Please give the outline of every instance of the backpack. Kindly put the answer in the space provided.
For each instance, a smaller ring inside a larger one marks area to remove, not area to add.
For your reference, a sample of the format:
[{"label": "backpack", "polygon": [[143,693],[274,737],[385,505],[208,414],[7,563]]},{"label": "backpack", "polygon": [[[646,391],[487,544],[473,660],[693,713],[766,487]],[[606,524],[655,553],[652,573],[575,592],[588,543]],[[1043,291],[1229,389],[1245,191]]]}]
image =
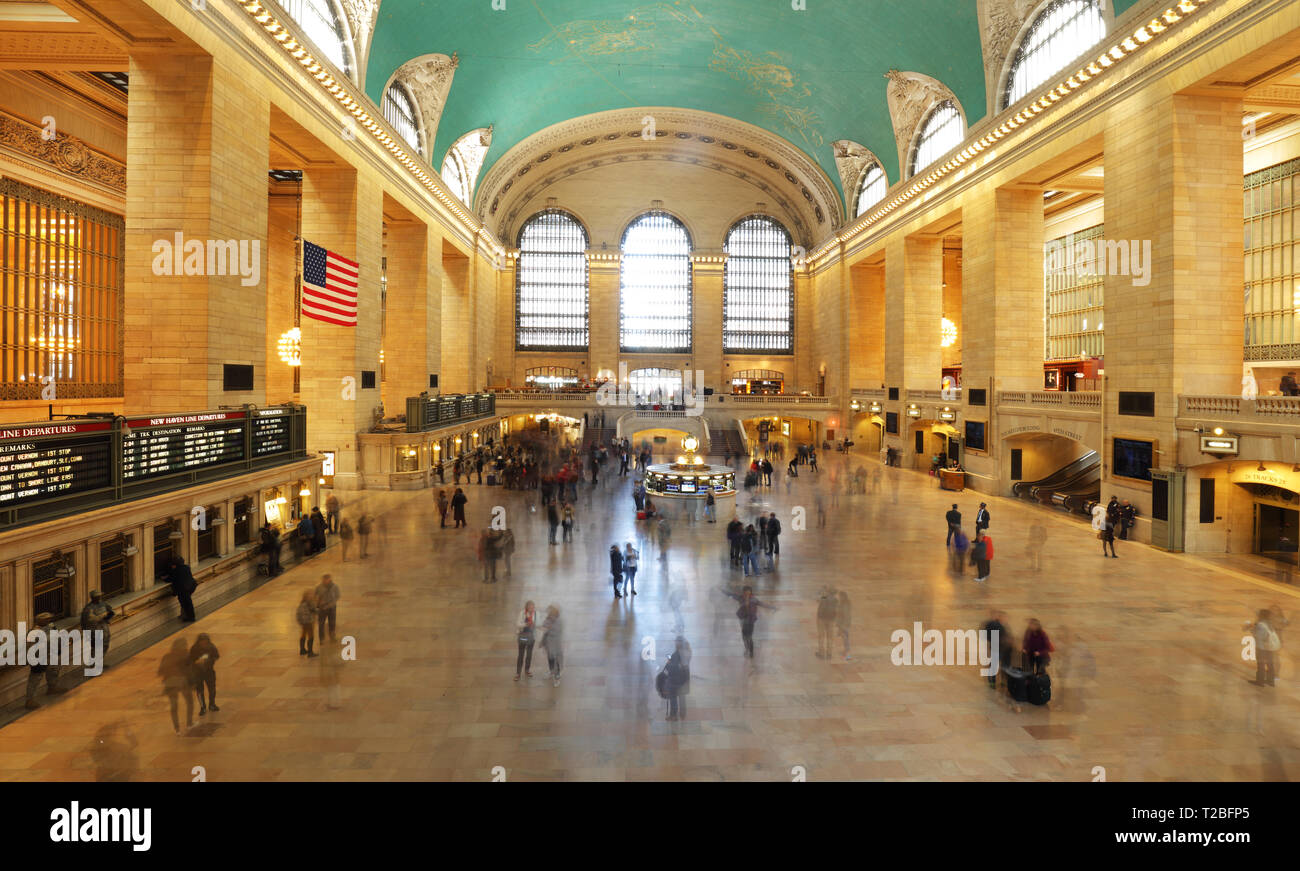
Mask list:
[{"label": "backpack", "polygon": [[656,676],[655,683],[655,687],[657,692],[660,697],[666,699],[670,697],[667,670],[667,663]]}]

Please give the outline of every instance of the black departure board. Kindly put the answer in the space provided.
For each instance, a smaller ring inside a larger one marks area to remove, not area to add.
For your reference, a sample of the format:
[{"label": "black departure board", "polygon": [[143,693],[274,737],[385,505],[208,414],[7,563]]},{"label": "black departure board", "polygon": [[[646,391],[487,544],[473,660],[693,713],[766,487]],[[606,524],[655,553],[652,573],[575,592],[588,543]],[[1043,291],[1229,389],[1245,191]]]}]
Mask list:
[{"label": "black departure board", "polygon": [[0,429],[0,508],[24,504],[37,500],[112,487],[111,424],[104,422],[84,424],[53,424]]},{"label": "black departure board", "polygon": [[253,453],[254,457],[268,456],[291,451],[291,427],[292,417],[287,411],[280,409],[263,409],[254,412],[252,437]]},{"label": "black departure board", "polygon": [[122,474],[124,482],[184,472],[244,460],[245,412],[239,411],[129,419],[123,433]]}]

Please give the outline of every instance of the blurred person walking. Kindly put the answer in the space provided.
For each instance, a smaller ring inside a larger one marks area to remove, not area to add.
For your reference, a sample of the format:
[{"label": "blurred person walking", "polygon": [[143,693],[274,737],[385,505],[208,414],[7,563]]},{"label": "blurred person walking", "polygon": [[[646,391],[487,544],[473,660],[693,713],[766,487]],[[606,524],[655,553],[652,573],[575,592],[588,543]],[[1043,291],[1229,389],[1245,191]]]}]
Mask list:
[{"label": "blurred person walking", "polygon": [[622,554],[616,544],[612,544],[610,548],[609,555],[614,594],[615,599],[622,598],[621,587],[623,581],[624,559]]},{"label": "blurred person walking", "polygon": [[745,578],[752,574],[756,576],[760,573],[757,556],[758,556],[759,544],[758,534],[753,525],[749,524],[745,529],[741,538],[741,551]]},{"label": "blurred person walking", "polygon": [[964,575],[965,560],[970,542],[959,526],[952,532],[951,547],[951,570],[959,576]]},{"label": "blurred person walking", "polygon": [[[994,642],[996,642],[998,653],[997,668],[994,673],[987,678],[989,687],[996,689],[999,677],[1004,669],[1012,666],[1012,656],[1014,644],[1005,613],[994,609],[989,612],[989,619],[981,625],[981,631],[989,635],[989,650],[993,649]],[[996,640],[992,635],[993,631],[998,633]]]},{"label": "blurred person walking", "polygon": [[746,654],[751,660],[754,656],[753,631],[758,617],[758,608],[765,608],[772,611],[777,609],[773,606],[767,605],[753,596],[752,586],[745,585],[739,594],[733,592],[724,588],[721,592],[741,603],[735,614],[740,621],[742,638]]},{"label": "blurred person walking", "polygon": [[341,505],[339,500],[334,493],[330,493],[326,500],[326,527],[328,532],[332,534],[337,534],[339,530],[340,512]]},{"label": "blurred person walking", "polygon": [[445,528],[447,514],[450,508],[450,501],[447,496],[445,490],[440,489],[437,494],[436,503],[440,518],[440,528]]},{"label": "blurred person walking", "polygon": [[1027,670],[1034,674],[1045,674],[1051,659],[1051,654],[1055,649],[1050,639],[1037,618],[1031,618],[1028,622],[1022,641],[1022,652],[1026,658],[1025,665]]},{"label": "blurred person walking", "polygon": [[300,628],[300,655],[304,655],[310,658],[318,655],[314,651],[314,635],[316,612],[314,590],[309,588],[303,591],[300,602],[296,609],[295,616]]},{"label": "blurred person walking", "polygon": [[179,703],[181,694],[184,694],[186,709],[186,729],[193,726],[192,672],[189,657],[189,648],[184,638],[175,638],[172,644],[171,650],[162,658],[157,673],[163,680],[163,692],[168,697],[171,717],[174,730],[177,735],[182,735],[179,719]]},{"label": "blurred person walking", "polygon": [[313,553],[322,553],[327,547],[327,522],[325,518],[318,507],[313,507],[311,511],[311,518],[313,531],[312,536],[312,549]]},{"label": "blurred person walking", "polygon": [[667,698],[669,705],[668,721],[684,719],[686,715],[685,697],[689,692],[691,647],[680,634],[676,639],[674,652],[670,656],[661,673],[662,677],[657,679],[657,683],[662,682],[661,694]]},{"label": "blurred person walking", "polygon": [[518,647],[515,681],[519,681],[521,670],[526,676],[531,678],[531,664],[535,640],[535,634],[537,617],[535,603],[531,600],[527,600],[518,618],[516,632]]},{"label": "blurred person walking", "polygon": [[1281,639],[1272,625],[1274,617],[1269,609],[1259,610],[1255,623],[1251,629],[1255,642],[1255,653],[1257,668],[1254,684],[1263,687],[1275,687],[1277,654],[1282,645]]},{"label": "blurred person walking", "polygon": [[80,616],[80,626],[83,631],[98,631],[102,633],[102,663],[106,663],[107,654],[111,637],[109,621],[116,615],[112,608],[102,601],[102,596],[100,590],[91,590],[88,595],[89,601],[83,609]]},{"label": "blurred person walking", "polygon": [[344,517],[339,524],[337,534],[341,544],[342,557],[342,561],[348,561],[348,554],[354,538],[354,531],[349,521]]},{"label": "blurred person walking", "polygon": [[371,515],[363,513],[358,522],[357,531],[359,540],[360,552],[360,558],[364,559],[368,557],[368,545],[373,526]]},{"label": "blurred person walking", "polygon": [[281,548],[280,533],[277,529],[268,524],[262,527],[260,551],[267,555],[267,577],[275,577],[282,572],[280,564]]},{"label": "blurred person walking", "polygon": [[[200,633],[196,641],[189,651],[188,655],[194,692],[197,696],[199,704],[199,715],[204,717],[210,708],[214,712],[220,712],[216,700],[216,686],[215,663],[220,656],[219,652],[207,633]],[[207,691],[207,699],[205,702],[205,686]]]},{"label": "blurred person walking", "polygon": [[[1109,556],[1114,558],[1118,558],[1115,552],[1114,543],[1115,537],[1114,532],[1115,524],[1109,513],[1108,513],[1104,520],[1099,536],[1103,544],[1103,557]],[[1106,554],[1109,547],[1110,554]]]},{"label": "blurred person walking", "polygon": [[635,549],[630,541],[627,541],[623,555],[623,569],[626,581],[624,589],[628,591],[628,595],[636,595],[635,580],[638,564],[639,556],[639,552]]},{"label": "blurred person walking", "polygon": [[982,583],[987,581],[991,570],[991,561],[993,557],[993,541],[980,529],[976,534],[976,538],[972,546],[971,561],[977,568],[976,582]]},{"label": "blurred person walking", "polygon": [[[43,679],[46,684],[46,695],[61,694],[67,690],[57,687],[61,670],[59,664],[49,662],[48,654],[43,663],[33,663],[29,658],[29,673],[26,686],[26,698],[25,705],[27,709],[34,709],[41,706],[35,699],[36,691]],[[48,634],[53,631],[52,626],[54,615],[43,611],[34,618],[35,628]],[[54,644],[52,638],[47,638],[46,651],[52,650]]]},{"label": "blurred person walking", "polygon": [[543,635],[541,641],[541,647],[546,651],[548,664],[548,671],[553,681],[553,686],[559,687],[563,662],[562,644],[563,640],[563,622],[560,614],[560,610],[555,604],[549,605],[542,625]]},{"label": "blurred person walking", "polygon": [[317,635],[323,646],[326,640],[326,628],[328,622],[329,640],[333,641],[335,637],[336,607],[341,595],[340,587],[334,583],[330,574],[324,574],[320,583],[314,590],[318,627]]},{"label": "blurred person walking", "polygon": [[658,526],[658,539],[660,551],[659,559],[664,562],[667,558],[669,546],[671,542],[672,531],[670,523],[667,516],[661,516]]},{"label": "blurred person walking", "polygon": [[831,659],[834,639],[839,598],[835,589],[829,586],[824,588],[819,598],[816,616],[818,637],[817,658]]},{"label": "blurred person walking", "polygon": [[850,651],[851,603],[846,591],[840,590],[839,599],[835,617],[837,630],[842,639],[844,649],[843,654],[844,662],[852,659]]},{"label": "blurred person walking", "polygon": [[456,528],[467,527],[465,512],[465,507],[468,501],[461,487],[457,487],[451,501],[452,510]]}]

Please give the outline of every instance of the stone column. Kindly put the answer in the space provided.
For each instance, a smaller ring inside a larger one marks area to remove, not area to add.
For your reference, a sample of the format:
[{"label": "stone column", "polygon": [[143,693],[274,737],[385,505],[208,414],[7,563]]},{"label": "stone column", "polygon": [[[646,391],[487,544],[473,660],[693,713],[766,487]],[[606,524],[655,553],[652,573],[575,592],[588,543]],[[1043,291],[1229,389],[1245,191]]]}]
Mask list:
[{"label": "stone column", "polygon": [[938,389],[941,377],[940,328],[942,313],[942,240],[936,236],[914,235],[888,244],[885,268],[885,331],[886,341],[885,370],[887,386],[908,389]]},{"label": "stone column", "polygon": [[849,296],[847,325],[849,358],[849,388],[879,388],[885,381],[885,272],[883,264],[863,264],[850,268],[851,292]]},{"label": "stone column", "polygon": [[[1106,205],[1105,360],[1107,370],[1104,423],[1107,438],[1103,492],[1134,500],[1140,512],[1150,512],[1150,486],[1124,479],[1112,480],[1111,436],[1150,438],[1156,441],[1155,466],[1172,467],[1176,457],[1176,418],[1179,394],[1238,395],[1242,376],[1243,342],[1242,170],[1241,99],[1216,97],[1140,95],[1111,110],[1107,120],[1105,190]],[[1117,414],[1120,391],[1154,392],[1155,414],[1151,417]]]},{"label": "stone column", "polygon": [[723,366],[723,309],[725,254],[718,252],[699,252],[692,256],[692,368],[702,374],[703,381],[696,383],[696,372],[691,373],[691,385],[702,398],[704,386],[712,387],[717,393],[729,393],[729,385],[724,385]]},{"label": "stone column", "polygon": [[607,252],[588,251],[589,279],[589,367],[593,378],[600,370],[610,370],[616,379],[619,373],[620,347],[620,261],[618,255]]},{"label": "stone column", "polygon": [[383,388],[385,410],[389,416],[405,412],[405,399],[430,389],[428,374],[438,372],[439,360],[430,350],[431,340],[439,331],[441,277],[437,268],[430,269],[429,259],[428,226],[421,222],[390,225],[387,230],[385,247],[387,263],[387,297],[384,351],[386,378]]},{"label": "stone column", "polygon": [[[357,490],[361,484],[356,433],[369,430],[381,398],[378,388],[380,313],[379,282],[382,241],[382,193],[375,182],[359,178],[351,169],[305,169],[303,181],[303,239],[358,263],[358,325],[349,328],[303,316],[301,322],[303,338],[301,396],[308,409],[307,447],[309,451],[335,450],[336,454],[335,490]],[[365,388],[364,372],[374,372],[375,387]]]},{"label": "stone column", "polygon": [[443,239],[441,252],[442,274],[441,322],[442,326],[441,369],[440,388],[442,393],[463,393],[473,389],[470,380],[472,363],[470,289],[470,258]]},{"label": "stone column", "polygon": [[[269,124],[269,98],[220,62],[208,56],[149,53],[130,58],[131,91],[127,125],[127,174],[125,296],[125,395],[132,411],[181,411],[266,402],[266,263]],[[224,392],[222,375],[225,362],[254,366],[253,391]]]}]

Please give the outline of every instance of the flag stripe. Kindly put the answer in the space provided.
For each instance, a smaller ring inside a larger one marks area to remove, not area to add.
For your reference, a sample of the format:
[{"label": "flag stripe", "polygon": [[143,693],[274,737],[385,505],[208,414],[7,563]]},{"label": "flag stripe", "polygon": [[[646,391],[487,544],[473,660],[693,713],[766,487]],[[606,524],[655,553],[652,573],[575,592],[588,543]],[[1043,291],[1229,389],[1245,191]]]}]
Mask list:
[{"label": "flag stripe", "polygon": [[343,326],[356,326],[358,315],[358,287],[359,267],[357,263],[324,248],[303,240],[303,274],[301,314],[318,320]]}]

